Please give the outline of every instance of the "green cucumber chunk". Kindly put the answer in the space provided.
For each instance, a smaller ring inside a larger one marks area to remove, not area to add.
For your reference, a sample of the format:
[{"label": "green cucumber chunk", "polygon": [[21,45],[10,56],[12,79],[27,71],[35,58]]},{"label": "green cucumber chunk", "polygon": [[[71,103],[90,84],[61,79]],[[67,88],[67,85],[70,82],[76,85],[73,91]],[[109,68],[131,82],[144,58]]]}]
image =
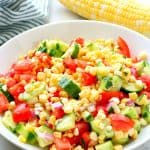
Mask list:
[{"label": "green cucumber chunk", "polygon": [[78,46],[80,45],[75,43],[73,47],[72,54],[71,53],[71,58],[74,58],[72,59],[77,58],[79,51],[80,47]]},{"label": "green cucumber chunk", "polygon": [[115,131],[114,135],[112,139],[112,142],[115,144],[125,144],[129,142],[129,140],[128,133],[121,131]]},{"label": "green cucumber chunk", "polygon": [[108,141],[102,144],[96,145],[95,148],[97,150],[113,150],[113,145],[111,141]]},{"label": "green cucumber chunk", "polygon": [[127,92],[140,92],[144,87],[144,85],[143,84],[139,85],[136,84],[138,83],[126,83],[122,85],[122,90],[123,90]]},{"label": "green cucumber chunk", "polygon": [[65,116],[61,119],[57,121],[59,122],[56,123],[56,130],[59,131],[63,132],[74,128],[75,126],[75,115],[74,114],[70,114]]},{"label": "green cucumber chunk", "polygon": [[80,98],[79,97],[79,95],[80,91],[81,91],[79,86],[74,82],[66,77],[65,77],[61,78],[61,80],[59,82],[60,87],[64,89],[70,96],[76,99]]},{"label": "green cucumber chunk", "polygon": [[3,118],[2,116],[2,122],[6,127],[12,131],[15,131],[16,125],[16,124],[13,119],[12,112],[11,111],[6,111],[4,114]]},{"label": "green cucumber chunk", "polygon": [[38,127],[35,128],[35,132],[37,136],[37,139],[39,146],[43,148],[53,143],[53,138],[50,137],[52,137],[52,133],[53,133],[52,129],[51,129],[45,125]]},{"label": "green cucumber chunk", "polygon": [[94,119],[90,112],[86,111],[85,110],[82,114],[83,119],[88,122],[92,121]]},{"label": "green cucumber chunk", "polygon": [[26,127],[23,123],[19,123],[19,125],[18,123],[15,130],[17,134],[21,135],[25,138],[26,142],[31,144],[35,144],[37,142],[36,138],[37,139],[36,133],[33,131],[26,130],[28,129]]},{"label": "green cucumber chunk", "polygon": [[135,108],[134,107],[130,107],[126,106],[122,111],[121,113],[126,116],[132,119],[138,119],[138,114]]},{"label": "green cucumber chunk", "polygon": [[8,90],[4,89],[5,84],[4,86],[1,82],[0,84],[0,92],[1,92],[5,95],[9,102],[14,101],[14,97],[10,94]]},{"label": "green cucumber chunk", "polygon": [[115,76],[111,77],[104,77],[101,82],[101,85],[100,85],[103,90],[110,91],[119,91],[122,85],[122,81],[120,77],[118,76]]},{"label": "green cucumber chunk", "polygon": [[147,105],[142,108],[142,116],[149,124],[150,122],[150,104]]}]

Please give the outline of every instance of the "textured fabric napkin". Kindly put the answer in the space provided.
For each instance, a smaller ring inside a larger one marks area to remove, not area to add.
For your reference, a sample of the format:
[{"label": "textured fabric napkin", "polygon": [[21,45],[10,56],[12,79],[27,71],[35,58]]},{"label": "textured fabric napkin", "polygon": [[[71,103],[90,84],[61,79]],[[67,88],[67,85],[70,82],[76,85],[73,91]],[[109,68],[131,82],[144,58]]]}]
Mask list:
[{"label": "textured fabric napkin", "polygon": [[49,0],[0,0],[0,45],[1,45],[8,40],[18,34],[24,31],[37,26],[44,24],[48,22],[49,14]]}]

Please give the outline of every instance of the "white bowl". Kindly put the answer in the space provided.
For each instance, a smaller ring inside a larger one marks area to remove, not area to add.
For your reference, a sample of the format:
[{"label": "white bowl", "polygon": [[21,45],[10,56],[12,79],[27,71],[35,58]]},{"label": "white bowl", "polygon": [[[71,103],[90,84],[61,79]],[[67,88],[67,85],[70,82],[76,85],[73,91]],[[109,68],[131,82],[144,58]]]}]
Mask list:
[{"label": "white bowl", "polygon": [[[83,37],[86,39],[97,39],[95,38],[115,39],[119,36],[123,37],[127,42],[131,51],[132,55],[136,56],[136,55],[142,51],[146,51],[149,55],[149,59],[150,57],[149,51],[150,49],[150,40],[139,34],[124,27],[112,24],[94,21],[66,21],[68,22],[63,22],[53,23],[45,25],[32,29],[21,34],[10,40],[0,47],[0,72],[6,72],[11,64],[16,60],[19,55],[25,53],[30,49],[34,47],[38,42],[44,39],[61,39],[68,42],[77,37]],[[16,136],[13,134],[0,123],[0,133],[1,135],[12,143],[23,149],[28,150],[39,150],[39,148],[27,144],[23,144],[18,141]],[[131,150],[136,148],[150,139],[150,126],[148,126],[143,129],[142,130],[136,141],[132,142],[126,146],[125,146],[124,150]]]}]

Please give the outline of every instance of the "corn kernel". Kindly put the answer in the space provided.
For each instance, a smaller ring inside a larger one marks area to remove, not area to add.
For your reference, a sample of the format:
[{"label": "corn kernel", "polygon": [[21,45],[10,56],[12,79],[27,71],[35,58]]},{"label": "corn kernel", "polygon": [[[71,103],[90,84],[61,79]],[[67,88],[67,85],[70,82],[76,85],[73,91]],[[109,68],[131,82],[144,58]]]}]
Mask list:
[{"label": "corn kernel", "polygon": [[13,110],[14,109],[16,105],[14,101],[11,101],[9,104],[8,108],[9,110]]},{"label": "corn kernel", "polygon": [[115,145],[114,148],[114,150],[123,150],[123,146],[121,145]]},{"label": "corn kernel", "polygon": [[23,135],[19,135],[18,139],[19,139],[20,142],[25,143],[26,143],[26,139]]},{"label": "corn kernel", "polygon": [[141,52],[138,57],[140,60],[147,60],[148,56],[146,52]]},{"label": "corn kernel", "polygon": [[90,134],[90,139],[94,141],[97,141],[98,138],[96,133],[92,131]]},{"label": "corn kernel", "polygon": [[138,97],[137,93],[135,92],[131,93],[129,93],[129,98],[132,100],[136,100]]},{"label": "corn kernel", "polygon": [[52,115],[52,116],[49,117],[48,123],[54,125],[56,121],[56,117]]},{"label": "corn kernel", "polygon": [[53,132],[53,135],[58,138],[61,138],[62,137],[62,133],[60,132]]},{"label": "corn kernel", "polygon": [[38,72],[37,76],[37,80],[40,81],[45,81],[46,78],[46,74],[43,72]]}]

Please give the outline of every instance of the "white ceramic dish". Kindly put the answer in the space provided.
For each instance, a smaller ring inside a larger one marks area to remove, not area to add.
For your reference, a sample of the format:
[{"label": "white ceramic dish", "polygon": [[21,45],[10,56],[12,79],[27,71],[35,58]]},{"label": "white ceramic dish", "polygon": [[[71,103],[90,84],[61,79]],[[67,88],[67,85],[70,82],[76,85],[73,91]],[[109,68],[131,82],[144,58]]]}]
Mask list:
[{"label": "white ceramic dish", "polygon": [[[148,54],[150,49],[150,40],[139,34],[124,27],[112,24],[94,21],[68,21],[66,22],[61,22],[49,24],[42,26],[38,27],[23,33],[10,40],[2,46],[0,48],[0,72],[6,72],[12,62],[13,64],[14,60],[16,60],[19,55],[24,53],[35,46],[38,42],[44,39],[61,39],[69,42],[73,39],[80,36],[80,37],[84,37],[86,39],[94,39],[98,38],[113,39],[117,39],[118,36],[122,36],[127,42],[129,46],[132,51],[132,55],[136,55],[141,51],[146,51]],[[16,136],[13,134],[0,123],[0,133],[1,135],[12,143],[21,148],[27,150],[40,150],[39,148],[27,144],[23,144],[18,141]],[[137,140],[125,146],[124,150],[132,150],[138,147],[150,139],[150,126],[146,126],[141,132]],[[149,54],[149,58],[150,58],[150,54]]]}]

